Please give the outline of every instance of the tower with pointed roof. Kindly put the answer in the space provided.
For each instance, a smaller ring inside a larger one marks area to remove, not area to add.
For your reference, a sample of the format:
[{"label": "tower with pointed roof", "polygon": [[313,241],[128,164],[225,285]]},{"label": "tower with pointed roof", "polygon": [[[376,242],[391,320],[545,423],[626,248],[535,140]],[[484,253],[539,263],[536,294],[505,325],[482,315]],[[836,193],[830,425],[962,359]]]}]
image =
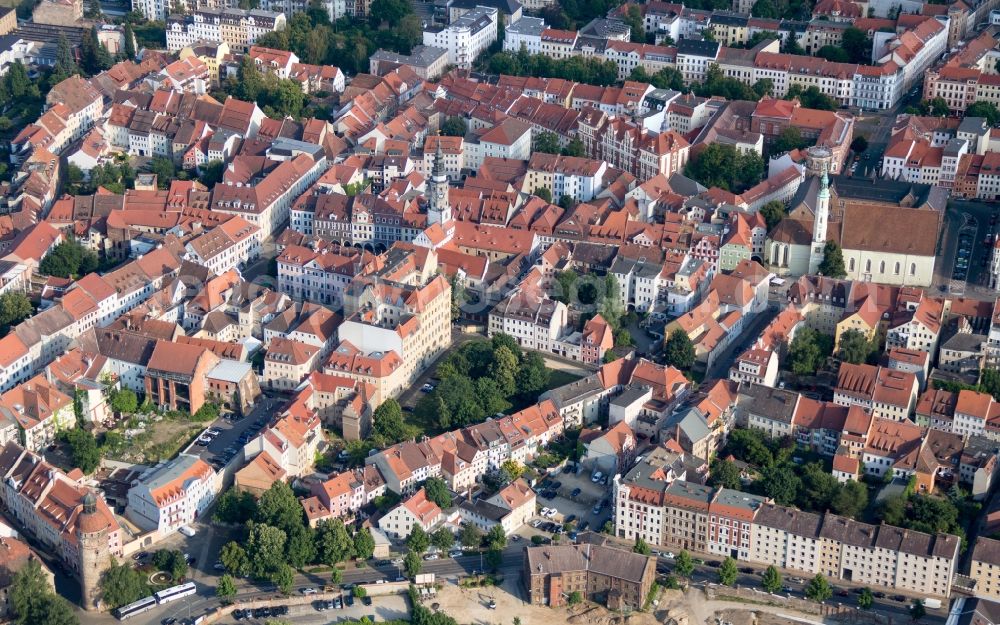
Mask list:
[{"label": "tower with pointed roof", "polygon": [[820,187],[817,194],[814,215],[813,231],[809,262],[809,274],[816,274],[824,258],[824,252],[827,236],[830,196],[828,168],[830,152],[827,148],[810,148],[809,157],[813,161],[812,165],[820,171]]},{"label": "tower with pointed roof", "polygon": [[449,198],[449,183],[445,170],[440,138],[439,135],[430,183],[430,197],[428,209],[428,225],[437,224],[445,225],[452,220]]}]

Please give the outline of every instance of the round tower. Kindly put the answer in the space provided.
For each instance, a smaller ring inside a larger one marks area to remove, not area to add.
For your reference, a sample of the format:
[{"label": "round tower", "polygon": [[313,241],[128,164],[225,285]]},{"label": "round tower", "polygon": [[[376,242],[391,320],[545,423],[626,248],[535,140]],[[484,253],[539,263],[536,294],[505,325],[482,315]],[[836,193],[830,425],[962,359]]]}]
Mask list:
[{"label": "round tower", "polygon": [[98,610],[100,601],[100,580],[103,573],[110,565],[111,556],[108,544],[109,523],[97,509],[97,500],[93,492],[88,491],[83,500],[83,509],[78,517],[77,528],[77,537],[79,545],[79,573],[82,595],[82,606],[87,610]]}]

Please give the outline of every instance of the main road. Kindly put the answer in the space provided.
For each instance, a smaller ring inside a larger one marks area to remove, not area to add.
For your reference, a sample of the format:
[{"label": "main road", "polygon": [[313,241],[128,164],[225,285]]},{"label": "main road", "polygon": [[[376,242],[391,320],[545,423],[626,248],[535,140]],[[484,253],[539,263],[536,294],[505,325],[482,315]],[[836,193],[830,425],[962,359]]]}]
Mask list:
[{"label": "main road", "polygon": [[[220,605],[213,585],[198,583],[197,594],[183,600],[160,607],[135,617],[128,622],[138,625],[159,625],[164,619],[175,618],[179,622],[184,619],[198,616]],[[437,578],[455,579],[484,569],[481,555],[470,555],[456,558],[445,558],[423,562],[422,573],[434,573]],[[400,567],[391,564],[387,566],[354,568],[350,567],[343,569],[343,584],[375,583],[379,580],[391,581],[402,575]],[[272,583],[254,583],[247,580],[238,580],[236,600],[250,601],[283,597]],[[523,542],[507,546],[503,553],[501,565],[498,572],[502,575],[519,574],[523,567]],[[300,573],[296,575],[293,588],[296,595],[301,588],[322,586],[330,583],[330,573],[316,574]],[[108,625],[119,622],[109,614],[78,611],[82,625]]]}]

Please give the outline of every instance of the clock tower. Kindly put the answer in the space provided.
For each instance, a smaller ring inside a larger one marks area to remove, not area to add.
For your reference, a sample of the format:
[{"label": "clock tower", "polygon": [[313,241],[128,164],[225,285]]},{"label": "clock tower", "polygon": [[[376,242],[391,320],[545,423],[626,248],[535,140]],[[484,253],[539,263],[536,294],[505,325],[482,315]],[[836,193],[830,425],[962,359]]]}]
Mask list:
[{"label": "clock tower", "polygon": [[444,226],[450,222],[452,218],[449,200],[449,184],[444,165],[441,143],[439,136],[430,182],[430,199],[428,209],[428,226],[437,223]]}]

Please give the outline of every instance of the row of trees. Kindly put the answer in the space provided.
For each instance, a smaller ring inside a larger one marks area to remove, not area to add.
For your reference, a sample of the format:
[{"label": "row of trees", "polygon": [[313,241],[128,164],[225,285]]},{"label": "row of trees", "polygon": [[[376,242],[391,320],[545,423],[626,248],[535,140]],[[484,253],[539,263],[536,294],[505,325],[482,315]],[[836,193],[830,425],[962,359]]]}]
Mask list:
[{"label": "row of trees", "polygon": [[467,343],[447,356],[437,369],[437,376],[441,381],[433,391],[422,397],[415,408],[415,413],[424,423],[433,424],[437,429],[446,430],[481,422],[487,417],[508,410],[513,406],[532,401],[548,386],[549,372],[540,356],[534,352],[524,352],[513,338],[504,334],[497,334],[489,341],[475,341]]},{"label": "row of trees", "polygon": [[491,56],[486,65],[490,73],[523,76],[560,78],[582,83],[603,86],[614,85],[618,80],[618,65],[613,61],[602,61],[598,59],[575,56],[563,59],[555,59],[543,54],[530,54],[523,48],[515,53],[503,51]]},{"label": "row of trees", "polygon": [[695,156],[690,159],[685,167],[685,175],[710,188],[717,187],[735,193],[740,193],[760,182],[765,170],[763,160],[760,155],[753,151],[739,152],[733,145],[717,143],[712,143]]}]

